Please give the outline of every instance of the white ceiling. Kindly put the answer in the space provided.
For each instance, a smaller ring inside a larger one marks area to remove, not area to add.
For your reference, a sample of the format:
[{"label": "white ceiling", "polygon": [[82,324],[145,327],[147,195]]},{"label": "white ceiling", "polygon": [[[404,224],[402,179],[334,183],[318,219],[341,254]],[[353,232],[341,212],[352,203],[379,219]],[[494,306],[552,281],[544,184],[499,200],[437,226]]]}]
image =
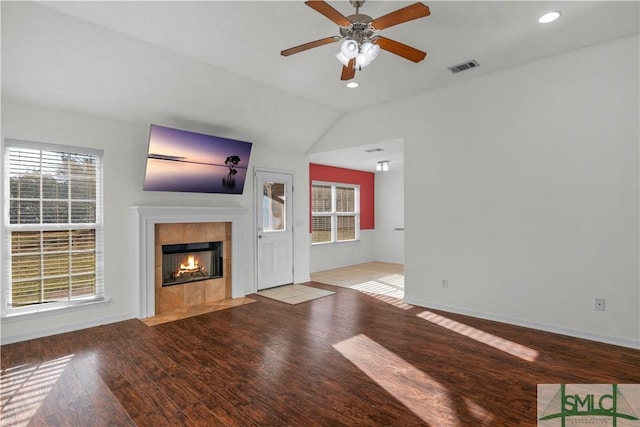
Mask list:
[{"label": "white ceiling", "polygon": [[[383,51],[373,64],[355,75],[361,87],[348,90],[340,79],[341,64],[334,58],[339,44],[326,45],[284,58],[279,53],[283,49],[339,33],[335,24],[300,1],[129,1],[16,2],[2,1],[2,99],[23,102],[136,123],[157,123],[247,140],[271,148],[307,153],[344,113],[455,83],[459,81],[586,46],[639,33],[639,3],[635,1],[505,1],[425,1],[432,15],[384,30],[380,34],[428,52],[425,60],[417,64]],[[344,159],[363,159],[361,146],[356,151],[336,153],[334,161],[329,154],[314,155],[312,161],[369,171],[376,163],[350,163]],[[375,18],[412,3],[395,1],[368,1],[359,11]],[[475,58],[481,66],[453,76],[446,68]],[[536,18],[548,10],[562,10],[563,16],[554,24],[540,25]],[[371,141],[372,146],[386,144],[389,151],[381,152],[379,159],[388,159],[402,144],[397,141]],[[345,15],[355,13],[348,1],[330,1],[331,5]]]}]

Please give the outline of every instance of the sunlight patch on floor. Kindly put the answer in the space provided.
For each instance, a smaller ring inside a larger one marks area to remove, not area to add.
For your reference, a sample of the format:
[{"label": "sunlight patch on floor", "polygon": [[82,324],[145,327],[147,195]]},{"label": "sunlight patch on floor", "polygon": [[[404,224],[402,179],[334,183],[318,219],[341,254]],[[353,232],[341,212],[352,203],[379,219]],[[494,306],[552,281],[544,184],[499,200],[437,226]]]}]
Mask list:
[{"label": "sunlight patch on floor", "polygon": [[0,417],[2,425],[27,426],[42,404],[50,391],[73,357],[73,355],[69,355],[38,364],[29,364],[3,369],[0,374],[1,404]]},{"label": "sunlight patch on floor", "polygon": [[364,282],[354,284],[349,286],[352,289],[360,291],[385,295],[397,298],[404,298],[404,277],[400,275],[389,275]]},{"label": "sunlight patch on floor", "polygon": [[311,279],[318,282],[352,289],[371,294],[387,295],[391,297],[402,299],[404,298],[404,265],[389,263],[375,261],[371,262],[343,267],[311,273]]},{"label": "sunlight patch on floor", "polygon": [[332,346],[370,378],[421,419],[430,425],[443,427],[461,425],[454,411],[448,389],[430,376],[416,368],[394,353],[374,341],[365,335],[360,334]]},{"label": "sunlight patch on floor", "polygon": [[405,310],[408,310],[415,307],[411,305],[404,302],[401,298],[375,293],[364,291],[359,291],[367,295],[386,303]]},{"label": "sunlight patch on floor", "polygon": [[535,362],[539,354],[538,351],[525,346],[497,336],[480,330],[429,311],[424,311],[416,315],[419,317],[450,330],[497,349],[527,361],[531,362]]},{"label": "sunlight patch on floor", "polygon": [[476,419],[480,421],[482,426],[490,426],[495,424],[493,422],[495,417],[487,410],[479,405],[477,403],[466,397],[463,398],[463,399],[467,407],[467,409],[472,415]]}]

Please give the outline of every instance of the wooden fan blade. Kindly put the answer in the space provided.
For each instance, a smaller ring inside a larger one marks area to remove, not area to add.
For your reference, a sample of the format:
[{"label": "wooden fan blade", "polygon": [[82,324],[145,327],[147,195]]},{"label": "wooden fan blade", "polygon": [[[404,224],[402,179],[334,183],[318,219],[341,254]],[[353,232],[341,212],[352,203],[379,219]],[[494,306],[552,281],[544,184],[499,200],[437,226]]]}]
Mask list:
[{"label": "wooden fan blade", "polygon": [[343,66],[341,76],[341,80],[345,81],[351,79],[355,77],[355,58],[353,58],[349,60],[348,66]]},{"label": "wooden fan blade", "polygon": [[294,54],[313,48],[328,44],[333,43],[341,39],[337,36],[332,36],[307,43],[294,47],[281,51],[281,56],[288,56]]},{"label": "wooden fan blade", "polygon": [[377,30],[383,29],[402,23],[430,15],[429,7],[419,2],[397,10],[381,17],[374,19],[370,24]]},{"label": "wooden fan blade", "polygon": [[388,38],[379,36],[375,40],[375,44],[379,45],[381,49],[385,50],[407,59],[416,63],[422,61],[426,56],[426,52],[417,49],[412,47]]},{"label": "wooden fan blade", "polygon": [[338,25],[345,27],[348,27],[352,24],[351,21],[327,3],[321,0],[309,0],[304,3],[326,17]]}]

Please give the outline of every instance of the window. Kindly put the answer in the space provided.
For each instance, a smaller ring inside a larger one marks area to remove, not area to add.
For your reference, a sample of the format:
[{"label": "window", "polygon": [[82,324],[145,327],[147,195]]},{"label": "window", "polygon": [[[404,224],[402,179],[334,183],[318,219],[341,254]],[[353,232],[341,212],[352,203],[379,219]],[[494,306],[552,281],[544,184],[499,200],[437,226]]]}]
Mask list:
[{"label": "window", "polygon": [[312,187],[312,244],[337,242],[358,240],[359,236],[359,186],[344,184],[320,183],[313,182]]},{"label": "window", "polygon": [[84,302],[103,299],[102,255],[103,251],[102,206],[102,151],[90,150],[10,140],[6,140],[4,177],[5,191],[5,223],[4,244],[5,264],[8,268],[4,271],[5,295],[4,314],[38,311],[42,308],[56,308]]}]

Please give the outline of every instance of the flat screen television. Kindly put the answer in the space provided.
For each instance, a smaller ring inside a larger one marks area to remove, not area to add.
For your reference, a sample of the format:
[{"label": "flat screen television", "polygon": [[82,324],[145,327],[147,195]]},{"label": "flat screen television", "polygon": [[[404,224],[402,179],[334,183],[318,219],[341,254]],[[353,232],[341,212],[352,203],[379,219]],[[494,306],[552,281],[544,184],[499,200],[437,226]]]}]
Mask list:
[{"label": "flat screen television", "polygon": [[252,143],[150,124],[150,130],[143,190],[150,191],[211,193],[242,194],[246,178],[251,151]]}]

